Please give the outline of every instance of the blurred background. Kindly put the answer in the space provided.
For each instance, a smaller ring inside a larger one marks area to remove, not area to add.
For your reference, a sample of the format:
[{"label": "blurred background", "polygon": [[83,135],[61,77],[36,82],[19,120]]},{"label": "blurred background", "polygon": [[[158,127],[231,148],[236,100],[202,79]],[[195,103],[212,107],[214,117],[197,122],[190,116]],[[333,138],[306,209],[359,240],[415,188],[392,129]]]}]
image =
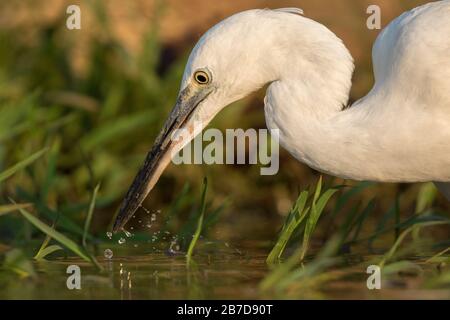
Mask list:
[{"label": "blurred background", "polygon": [[[371,47],[379,31],[366,29],[367,7],[374,3],[381,7],[382,28],[402,12],[428,1],[379,0],[287,1],[251,0],[229,1],[190,0],[76,1],[52,0],[43,1],[11,0],[0,3],[0,172],[47,146],[48,151],[33,164],[0,183],[0,202],[7,205],[11,201],[32,203],[34,212],[48,223],[59,216],[58,228],[70,232],[83,224],[91,195],[96,184],[101,183],[91,229],[93,234],[104,238],[119,204],[174,103],[187,57],[199,37],[213,25],[232,14],[250,8],[300,7],[306,16],[326,25],[342,39],[355,59],[356,67],[351,94],[351,102],[367,94],[372,85]],[[273,240],[298,193],[316,182],[319,174],[298,162],[285,151],[281,149],[280,170],[276,176],[261,176],[256,165],[170,165],[144,204],[146,210],[140,210],[128,226],[144,229],[139,221],[147,217],[149,212],[159,214],[156,224],[174,211],[178,214],[171,221],[170,229],[174,232],[184,225],[199,203],[203,177],[208,177],[208,211],[221,212],[208,232],[210,238],[240,241]],[[417,212],[419,190],[429,190],[429,205],[448,213],[449,204],[429,185],[372,184],[343,205],[351,207],[375,199],[375,208],[363,229],[369,229],[393,207],[398,209],[402,220]],[[223,111],[210,126],[223,130],[227,128],[264,128],[263,90]],[[33,238],[33,232],[19,215],[0,216],[0,242],[7,245]],[[81,30],[67,30],[66,25],[66,9],[71,3],[81,6]],[[327,235],[339,222],[339,217],[325,215],[322,233]],[[329,177],[324,177],[326,186],[355,183]]]}]

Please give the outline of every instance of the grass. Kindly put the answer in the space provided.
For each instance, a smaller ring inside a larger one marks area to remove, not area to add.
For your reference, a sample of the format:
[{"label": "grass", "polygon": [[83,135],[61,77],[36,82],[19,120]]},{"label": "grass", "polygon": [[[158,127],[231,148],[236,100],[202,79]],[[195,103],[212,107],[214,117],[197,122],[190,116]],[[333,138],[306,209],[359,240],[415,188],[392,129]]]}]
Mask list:
[{"label": "grass", "polygon": [[28,208],[32,206],[33,205],[29,203],[25,203],[23,204],[16,204],[4,205],[0,206],[0,216],[3,215],[22,209]]},{"label": "grass", "polygon": [[67,237],[41,221],[35,217],[29,212],[24,209],[19,210],[23,217],[33,225],[44,233],[57,241],[78,256],[91,263],[91,259],[85,249],[72,240]]},{"label": "grass", "polygon": [[190,241],[188,249],[186,254],[187,264],[189,265],[191,261],[195,246],[200,236],[202,230],[206,206],[206,198],[207,184],[207,180],[205,177],[203,184],[203,188],[201,200],[201,207],[198,219],[197,225],[195,231],[192,236],[192,240]]},{"label": "grass", "polygon": [[84,231],[83,235],[82,240],[83,247],[87,248],[87,237],[89,233],[89,230],[92,219],[95,206],[95,204],[97,196],[100,186],[100,184],[97,184],[97,185],[94,189],[91,199],[88,212],[85,220]]},{"label": "grass", "polygon": [[16,164],[0,173],[0,181],[1,183],[4,179],[5,180],[13,175],[17,172],[25,168],[32,163],[42,156],[47,150],[47,148],[45,148],[31,155],[25,159],[17,163]]},{"label": "grass", "polygon": [[418,223],[409,228],[405,230],[397,237],[395,242],[390,249],[384,256],[380,262],[379,261],[379,266],[382,267],[392,258],[400,245],[407,235],[417,228],[417,227],[421,227],[421,228],[425,227],[441,225],[450,224],[450,220],[447,220],[443,221],[434,221]]},{"label": "grass", "polygon": [[305,208],[307,200],[309,195],[308,191],[303,191],[298,198],[294,206],[291,210],[288,215],[285,223],[283,226],[277,241],[268,256],[266,260],[267,264],[271,265],[280,260],[283,253],[285,249],[287,244],[292,236],[293,232],[298,228],[309,212],[310,208]]},{"label": "grass", "polygon": [[437,253],[425,261],[428,263],[436,262],[449,261],[450,261],[450,257],[441,257],[448,252],[450,252],[450,247],[448,247]]},{"label": "grass", "polygon": [[327,203],[330,199],[338,190],[333,188],[327,190],[321,195],[322,185],[322,177],[320,177],[319,181],[318,181],[312,202],[311,207],[311,212],[306,223],[303,240],[301,253],[300,256],[300,260],[303,260],[308,249],[310,240],[315,229],[318,221]]},{"label": "grass", "polygon": [[[26,210],[32,204],[18,204],[11,200],[12,204],[0,206],[0,215],[15,211],[19,211],[24,218],[34,226],[45,234],[46,234],[46,238],[34,258],[39,261],[52,253],[62,249],[59,245],[54,245],[48,246],[51,238],[55,240],[78,256],[87,261],[95,264],[99,266],[94,257],[89,254],[86,249],[86,238],[89,226],[92,217],[96,196],[99,188],[98,184],[94,191],[85,226],[82,243],[83,243],[83,247],[79,246],[78,244],[61,233],[55,230],[54,226],[50,227]],[[48,148],[44,148],[0,173],[0,182],[12,176],[16,173],[30,165],[48,151]],[[11,266],[12,264],[11,260],[5,259],[6,266]]]},{"label": "grass", "polygon": [[286,221],[274,246],[266,260],[267,264],[272,265],[281,259],[283,253],[290,239],[299,228],[304,220],[305,224],[303,232],[303,240],[301,250],[299,256],[299,261],[303,260],[308,250],[311,237],[314,231],[318,221],[329,199],[339,190],[335,188],[328,189],[321,195],[322,185],[322,177],[320,177],[318,182],[317,182],[313,196],[311,198],[309,191],[302,191],[288,215]]},{"label": "grass", "polygon": [[[322,178],[318,178],[313,197],[307,190],[301,191],[293,207],[288,214],[284,225],[277,240],[268,256],[267,261],[271,269],[268,275],[261,281],[260,288],[262,292],[272,292],[283,297],[298,297],[308,290],[314,290],[321,287],[330,282],[337,281],[341,278],[350,275],[352,271],[345,271],[349,266],[345,263],[346,255],[350,247],[366,242],[367,247],[365,252],[370,252],[374,242],[392,232],[394,242],[382,257],[360,264],[361,271],[365,270],[367,265],[375,264],[382,268],[383,278],[396,277],[399,273],[407,270],[419,274],[423,273],[422,264],[448,261],[448,247],[429,257],[417,261],[401,260],[413,252],[419,253],[436,247],[433,242],[418,242],[413,233],[423,229],[450,225],[450,219],[429,209],[432,205],[436,195],[430,188],[429,184],[425,184],[420,190],[414,214],[404,221],[400,221],[398,212],[400,205],[398,197],[371,234],[363,238],[359,238],[363,226],[367,221],[375,206],[374,199],[369,200],[365,206],[355,206],[345,211],[343,203],[348,202],[363,189],[371,185],[363,183],[352,188],[342,186],[330,188],[322,192]],[[332,196],[337,194],[335,209],[328,212],[334,220],[338,214],[346,213],[342,223],[337,232],[330,236],[310,260],[304,262],[305,254],[309,248],[310,239],[314,237],[314,231],[319,219],[326,207],[330,208]],[[448,278],[445,274],[424,283],[429,287],[438,287],[448,283]],[[286,248],[288,243],[293,243],[294,251],[286,258],[282,260],[282,255]],[[407,237],[412,234],[411,241],[401,250],[399,250]],[[393,221],[392,225],[387,225],[389,220]]]}]

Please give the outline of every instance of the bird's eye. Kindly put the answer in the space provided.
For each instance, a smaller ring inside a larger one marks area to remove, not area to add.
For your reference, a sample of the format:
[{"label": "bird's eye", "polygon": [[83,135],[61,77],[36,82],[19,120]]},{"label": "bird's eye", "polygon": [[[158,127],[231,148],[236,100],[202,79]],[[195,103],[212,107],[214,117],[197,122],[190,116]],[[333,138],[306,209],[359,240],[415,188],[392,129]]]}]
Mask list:
[{"label": "bird's eye", "polygon": [[207,72],[200,70],[202,71],[196,71],[194,74],[194,78],[197,83],[202,85],[207,84],[210,82],[210,78]]}]

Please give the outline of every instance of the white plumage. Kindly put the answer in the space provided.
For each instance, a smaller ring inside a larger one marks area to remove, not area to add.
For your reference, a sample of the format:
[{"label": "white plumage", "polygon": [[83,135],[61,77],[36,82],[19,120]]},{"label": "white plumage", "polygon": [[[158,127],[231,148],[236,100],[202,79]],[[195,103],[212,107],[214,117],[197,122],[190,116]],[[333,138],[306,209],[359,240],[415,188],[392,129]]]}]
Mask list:
[{"label": "white plumage", "polygon": [[[347,179],[389,182],[415,182],[436,181],[439,189],[450,199],[450,0],[428,3],[406,12],[391,22],[379,35],[373,48],[373,59],[375,83],[370,93],[347,108],[354,66],[352,57],[340,39],[323,25],[301,15],[303,11],[293,8],[270,10],[249,10],[232,16],[213,27],[201,38],[191,53],[185,71],[177,104],[125,200],[115,228],[119,228],[141,203],[170,161],[169,150],[173,154],[189,141],[168,142],[168,135],[173,128],[182,127],[192,130],[193,123],[200,121],[205,127],[219,111],[231,103],[268,84],[265,100],[265,115],[268,128],[279,129],[281,145],[300,161],[322,172]],[[212,79],[200,84],[194,76],[199,70]]]},{"label": "white plumage", "polygon": [[297,14],[294,9],[276,10],[252,10],[239,13],[221,22],[205,34],[194,49],[187,65],[182,87],[189,85],[194,70],[207,67],[211,71],[216,90],[197,109],[197,117],[207,122],[226,105],[269,83],[265,100],[265,111],[267,127],[280,129],[281,144],[297,159],[322,172],[348,179],[390,182],[450,181],[450,1],[441,1],[427,4],[405,13],[390,23],[379,35],[373,49],[375,84],[370,93],[346,109],[353,68],[353,62],[350,54],[340,39],[321,24]]}]

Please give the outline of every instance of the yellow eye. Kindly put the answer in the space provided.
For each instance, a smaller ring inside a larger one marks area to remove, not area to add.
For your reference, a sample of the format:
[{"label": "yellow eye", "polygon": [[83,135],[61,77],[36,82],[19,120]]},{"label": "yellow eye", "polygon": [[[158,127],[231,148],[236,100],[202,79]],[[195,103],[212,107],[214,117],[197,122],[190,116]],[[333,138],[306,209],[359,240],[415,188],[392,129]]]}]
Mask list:
[{"label": "yellow eye", "polygon": [[196,71],[194,74],[194,78],[197,83],[202,85],[207,84],[210,82],[210,78],[207,72],[203,71],[199,70],[201,71]]}]

